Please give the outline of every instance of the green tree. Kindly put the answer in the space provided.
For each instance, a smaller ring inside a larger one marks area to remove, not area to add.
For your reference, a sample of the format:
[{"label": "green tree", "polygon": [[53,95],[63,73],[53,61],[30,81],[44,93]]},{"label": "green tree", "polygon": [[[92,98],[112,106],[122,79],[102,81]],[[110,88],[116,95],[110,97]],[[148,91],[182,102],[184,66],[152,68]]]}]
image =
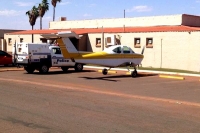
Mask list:
[{"label": "green tree", "polygon": [[45,14],[49,9],[49,5],[48,0],[42,0],[42,4],[41,2],[38,7],[40,19],[40,29],[42,29],[42,19]]},{"label": "green tree", "polygon": [[61,2],[61,0],[51,0],[51,2],[54,8],[53,9],[53,21],[55,21],[55,10],[57,3],[57,2]]},{"label": "green tree", "polygon": [[[32,9],[26,12],[26,16],[27,14],[29,18],[29,22],[32,27],[32,31],[33,29],[33,28],[37,19],[39,16],[38,8],[35,6],[33,6]],[[33,33],[32,35],[32,43],[33,41]]]}]

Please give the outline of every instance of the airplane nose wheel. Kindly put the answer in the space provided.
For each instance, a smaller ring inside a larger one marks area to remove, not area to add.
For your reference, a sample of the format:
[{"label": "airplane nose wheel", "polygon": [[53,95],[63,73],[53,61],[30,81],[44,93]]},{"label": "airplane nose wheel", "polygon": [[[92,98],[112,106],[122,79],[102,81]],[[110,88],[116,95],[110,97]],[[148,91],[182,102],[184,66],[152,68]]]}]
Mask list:
[{"label": "airplane nose wheel", "polygon": [[137,71],[135,70],[131,72],[132,79],[133,78],[137,77]]},{"label": "airplane nose wheel", "polygon": [[107,75],[108,71],[107,69],[103,69],[102,71],[103,75]]}]

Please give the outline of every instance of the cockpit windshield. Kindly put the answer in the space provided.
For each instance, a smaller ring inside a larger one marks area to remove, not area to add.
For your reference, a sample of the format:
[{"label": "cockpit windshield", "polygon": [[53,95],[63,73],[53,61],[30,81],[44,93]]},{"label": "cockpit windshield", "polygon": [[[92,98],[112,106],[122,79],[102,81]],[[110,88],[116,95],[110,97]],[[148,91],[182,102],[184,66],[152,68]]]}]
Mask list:
[{"label": "cockpit windshield", "polygon": [[118,53],[122,53],[126,54],[130,53],[134,53],[134,52],[130,47],[124,46],[120,47],[122,46],[120,46],[115,48],[114,47],[113,52]]},{"label": "cockpit windshield", "polygon": [[135,53],[130,47],[121,45],[114,45],[116,46],[112,46],[108,48],[107,48],[103,51],[107,52],[112,53],[122,54],[120,53],[125,54],[130,54],[128,53],[132,54],[130,53]]},{"label": "cockpit windshield", "polygon": [[131,53],[130,48],[126,46],[123,46],[123,53],[127,54],[125,53]]}]

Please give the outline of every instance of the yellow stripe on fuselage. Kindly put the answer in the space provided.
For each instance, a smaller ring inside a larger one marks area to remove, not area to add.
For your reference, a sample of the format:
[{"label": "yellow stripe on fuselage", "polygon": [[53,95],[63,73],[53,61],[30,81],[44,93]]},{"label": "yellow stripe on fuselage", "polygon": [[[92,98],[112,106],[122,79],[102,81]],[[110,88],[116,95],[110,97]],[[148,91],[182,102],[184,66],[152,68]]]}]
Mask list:
[{"label": "yellow stripe on fuselage", "polygon": [[103,51],[102,52],[98,52],[87,54],[81,55],[81,58],[80,56],[76,58],[78,59],[82,59],[80,58],[87,59],[112,59],[127,58],[129,59],[134,58],[143,58],[143,55],[135,54],[110,54]]}]

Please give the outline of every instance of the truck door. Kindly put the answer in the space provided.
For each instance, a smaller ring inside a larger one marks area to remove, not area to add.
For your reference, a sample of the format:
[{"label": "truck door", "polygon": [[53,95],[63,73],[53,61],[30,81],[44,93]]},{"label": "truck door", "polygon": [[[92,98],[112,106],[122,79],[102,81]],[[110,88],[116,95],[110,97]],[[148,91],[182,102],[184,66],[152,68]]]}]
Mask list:
[{"label": "truck door", "polygon": [[61,66],[61,60],[63,59],[62,56],[60,49],[61,48],[54,47],[56,48],[52,48],[51,50],[52,60],[52,66]]},{"label": "truck door", "polygon": [[52,66],[74,66],[74,63],[69,60],[71,59],[65,59],[63,56],[59,47],[54,47],[54,49],[53,47],[51,51],[52,57]]}]

